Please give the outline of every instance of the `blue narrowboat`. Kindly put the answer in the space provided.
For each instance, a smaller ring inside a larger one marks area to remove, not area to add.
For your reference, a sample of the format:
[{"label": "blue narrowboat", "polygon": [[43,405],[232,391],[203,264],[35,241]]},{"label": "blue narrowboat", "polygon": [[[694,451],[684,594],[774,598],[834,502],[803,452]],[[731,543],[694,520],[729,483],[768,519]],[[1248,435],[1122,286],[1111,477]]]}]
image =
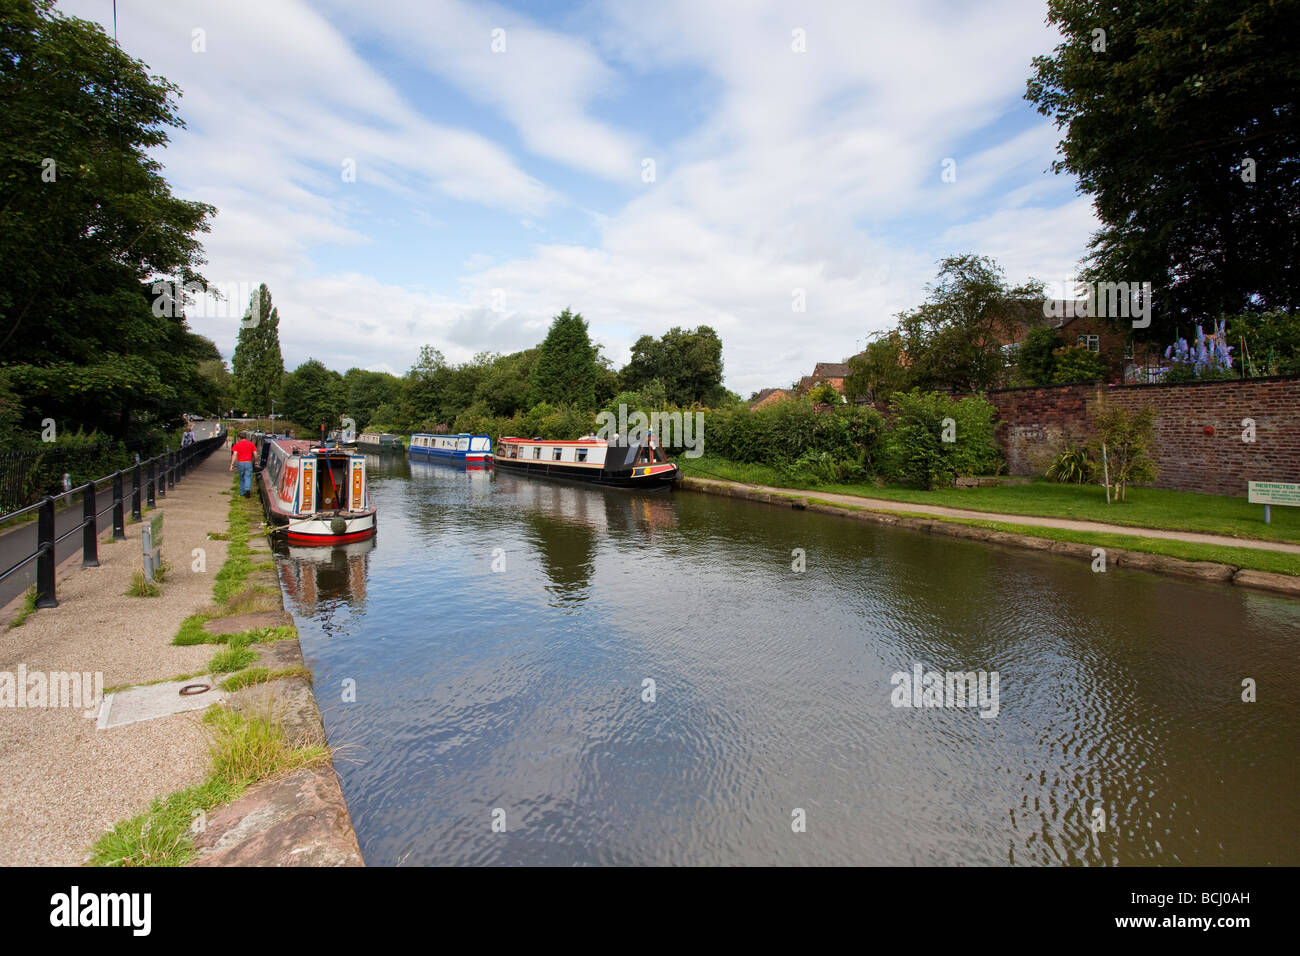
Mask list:
[{"label": "blue narrowboat", "polygon": [[493,461],[492,441],[489,435],[462,433],[454,435],[417,433],[411,435],[408,445],[408,455],[413,458],[422,458],[469,463],[489,463]]}]

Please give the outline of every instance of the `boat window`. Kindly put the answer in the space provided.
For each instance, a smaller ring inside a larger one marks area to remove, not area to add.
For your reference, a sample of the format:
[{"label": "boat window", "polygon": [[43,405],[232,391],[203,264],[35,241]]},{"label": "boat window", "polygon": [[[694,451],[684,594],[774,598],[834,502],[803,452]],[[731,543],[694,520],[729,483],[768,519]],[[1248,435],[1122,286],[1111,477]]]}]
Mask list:
[{"label": "boat window", "polygon": [[541,451],[540,447],[534,445],[533,450],[533,459],[539,459]]},{"label": "boat window", "polygon": [[471,450],[478,451],[486,451],[489,446],[489,440],[486,438],[473,438],[471,442]]},{"label": "boat window", "polygon": [[579,462],[587,462],[588,449],[582,448],[576,450],[576,460]]},{"label": "boat window", "polygon": [[560,461],[562,456],[562,448],[556,447],[553,451],[553,461]]}]

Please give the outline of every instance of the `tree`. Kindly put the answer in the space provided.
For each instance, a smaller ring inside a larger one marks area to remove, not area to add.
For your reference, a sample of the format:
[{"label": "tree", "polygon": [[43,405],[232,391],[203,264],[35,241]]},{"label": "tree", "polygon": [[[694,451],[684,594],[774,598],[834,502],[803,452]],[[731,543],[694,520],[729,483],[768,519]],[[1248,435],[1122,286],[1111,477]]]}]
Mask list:
[{"label": "tree", "polygon": [[1065,131],[1055,169],[1077,175],[1080,189],[1092,195],[1102,227],[1093,237],[1083,278],[1090,281],[1151,281],[1153,288],[1153,323],[1135,334],[1164,339],[1177,323],[1266,308],[1295,308],[1300,301],[1300,232],[1294,225],[1300,190],[1295,164],[1300,152],[1300,63],[1295,3],[1264,0],[1223,0],[1213,3],[1173,0],[1118,5],[1100,0],[1049,0],[1048,20],[1064,37],[1051,56],[1037,56],[1025,96]]},{"label": "tree", "polygon": [[899,332],[914,382],[925,388],[945,388],[976,393],[999,385],[1007,365],[1001,347],[1028,305],[1041,308],[1045,286],[1032,281],[1013,288],[1008,286],[1002,269],[990,258],[968,254],[942,259],[937,282],[927,286],[928,300],[917,308],[899,315]]},{"label": "tree", "polygon": [[1126,501],[1126,485],[1131,482],[1151,482],[1158,476],[1152,456],[1156,412],[1153,406],[1147,406],[1137,411],[1130,412],[1122,407],[1103,401],[1094,406],[1092,417],[1097,429],[1104,475],[1107,480],[1107,501],[1111,502],[1111,488],[1115,490],[1114,501]]},{"label": "tree", "polygon": [[1053,351],[1053,370],[1050,383],[1055,385],[1099,381],[1106,377],[1106,365],[1099,355],[1080,345],[1059,347]]},{"label": "tree", "polygon": [[1257,314],[1237,315],[1226,318],[1226,342],[1237,349],[1235,354],[1245,376],[1300,374],[1300,312],[1276,312]]},{"label": "tree", "polygon": [[703,325],[690,331],[675,326],[658,339],[648,335],[641,336],[633,346],[630,360],[619,374],[619,389],[627,391],[638,391],[647,383],[656,379],[663,383],[670,404],[682,406],[697,404],[712,405],[721,399],[723,370],[722,342],[714,329]]},{"label": "tree", "polygon": [[594,412],[596,401],[596,384],[598,376],[597,350],[591,343],[586,322],[579,313],[573,313],[567,308],[555,317],[545,339],[541,344],[531,375],[531,405],[546,402],[556,406],[567,405]]},{"label": "tree", "polygon": [[270,291],[264,283],[251,294],[249,306],[244,315],[232,360],[233,380],[238,405],[247,413],[257,415],[271,413],[271,399],[276,396],[281,386],[284,370],[278,332],[278,309],[273,306]]},{"label": "tree", "polygon": [[474,394],[474,401],[483,403],[495,416],[509,417],[528,408],[530,388],[531,371],[539,353],[538,349],[534,348],[498,357],[487,371],[478,385]]},{"label": "tree", "polygon": [[401,398],[401,380],[395,376],[385,372],[369,371],[354,367],[345,372],[342,379],[344,403],[347,415],[353,419],[358,431],[365,431],[375,410],[385,405],[395,405]]},{"label": "tree", "polygon": [[196,235],[207,230],[213,206],[177,199],[162,176],[157,153],[168,141],[168,129],[184,126],[173,104],[177,86],[149,75],[146,65],[126,55],[96,24],[55,13],[52,0],[4,0],[0,24],[0,279],[0,352],[29,429],[50,416],[65,433],[79,426],[104,430],[120,438],[146,436],[175,421],[197,383],[192,344],[181,309],[153,309],[152,280],[160,276],[200,283],[201,248]]},{"label": "tree", "polygon": [[1026,385],[1043,386],[1053,384],[1053,377],[1056,370],[1056,358],[1055,351],[1063,345],[1056,329],[1046,326],[1035,326],[1029,330],[1017,353],[1017,364],[1021,378]]},{"label": "tree", "polygon": [[863,398],[871,402],[887,402],[896,391],[904,391],[911,387],[912,375],[903,355],[901,337],[895,329],[871,338],[863,352],[850,358],[847,363],[852,371],[844,380],[845,395],[851,402]]},{"label": "tree", "polygon": [[808,400],[815,405],[827,405],[835,407],[841,404],[841,395],[829,381],[820,381],[811,388],[807,396]]},{"label": "tree", "polygon": [[328,369],[320,361],[309,359],[292,372],[284,377],[280,406],[286,418],[318,436],[321,424],[330,430],[340,427],[343,401],[343,379],[338,373]]}]

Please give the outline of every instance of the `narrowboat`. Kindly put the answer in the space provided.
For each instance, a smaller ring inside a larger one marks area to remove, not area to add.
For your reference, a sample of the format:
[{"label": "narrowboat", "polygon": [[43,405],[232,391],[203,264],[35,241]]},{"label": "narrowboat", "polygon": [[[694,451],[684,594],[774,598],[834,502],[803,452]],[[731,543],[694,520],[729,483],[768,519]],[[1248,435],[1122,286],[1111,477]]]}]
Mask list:
[{"label": "narrowboat", "polygon": [[614,487],[656,490],[670,488],[679,476],[679,468],[669,461],[661,448],[652,439],[619,441],[605,440],[590,435],[573,441],[556,441],[507,437],[499,438],[494,466],[497,470],[572,480]]},{"label": "narrowboat", "polygon": [[260,474],[272,523],[286,528],[289,543],[300,545],[339,545],[372,538],[376,532],[376,509],[369,504],[365,456],[338,448],[324,447],[315,442],[267,437],[262,446]]},{"label": "narrowboat", "polygon": [[362,447],[377,448],[382,451],[402,451],[401,440],[398,436],[390,433],[376,433],[366,432],[357,436],[357,444]]},{"label": "narrowboat", "polygon": [[407,446],[408,456],[448,461],[484,463],[491,462],[493,458],[491,439],[489,435],[461,433],[456,435],[417,433],[411,435]]}]

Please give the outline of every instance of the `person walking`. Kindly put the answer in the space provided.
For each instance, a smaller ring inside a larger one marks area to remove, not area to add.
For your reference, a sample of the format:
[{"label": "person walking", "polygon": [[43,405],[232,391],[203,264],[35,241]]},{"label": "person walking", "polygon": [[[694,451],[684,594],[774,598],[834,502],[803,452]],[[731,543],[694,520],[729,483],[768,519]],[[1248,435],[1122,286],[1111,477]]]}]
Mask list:
[{"label": "person walking", "polygon": [[227,471],[233,471],[237,463],[239,468],[240,494],[244,497],[249,497],[250,493],[253,469],[253,459],[256,449],[253,443],[246,438],[241,438],[232,445],[231,463]]},{"label": "person walking", "polygon": [[181,440],[181,447],[185,447],[194,443],[195,439],[193,425],[192,423],[187,423],[186,429]]}]

